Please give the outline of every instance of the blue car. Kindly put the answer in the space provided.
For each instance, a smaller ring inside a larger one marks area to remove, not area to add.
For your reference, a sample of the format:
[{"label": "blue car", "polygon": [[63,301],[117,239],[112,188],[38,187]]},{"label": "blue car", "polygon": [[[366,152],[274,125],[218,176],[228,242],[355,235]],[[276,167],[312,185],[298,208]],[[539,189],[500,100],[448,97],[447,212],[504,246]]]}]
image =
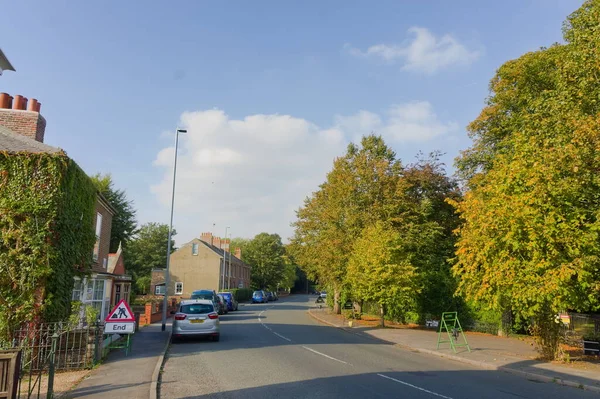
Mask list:
[{"label": "blue car", "polygon": [[253,295],[252,296],[252,303],[267,303],[268,301],[267,295],[266,295],[264,291],[260,290],[258,291],[254,291]]},{"label": "blue car", "polygon": [[237,311],[238,309],[238,303],[235,299],[234,295],[232,293],[228,292],[220,292],[219,295],[223,296],[224,300],[225,299],[228,310],[229,311]]}]

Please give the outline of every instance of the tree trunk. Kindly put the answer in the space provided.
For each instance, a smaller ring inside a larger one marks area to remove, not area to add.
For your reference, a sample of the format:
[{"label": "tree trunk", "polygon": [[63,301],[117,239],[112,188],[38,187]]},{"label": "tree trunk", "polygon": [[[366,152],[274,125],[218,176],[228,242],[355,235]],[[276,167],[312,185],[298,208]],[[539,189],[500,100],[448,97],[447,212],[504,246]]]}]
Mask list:
[{"label": "tree trunk", "polygon": [[361,318],[362,312],[363,301],[362,300],[360,301],[355,301],[353,304],[354,308],[354,312],[357,317],[355,318],[359,319]]},{"label": "tree trunk", "polygon": [[340,297],[340,292],[338,289],[334,289],[333,309],[333,312],[336,314],[341,314]]},{"label": "tree trunk", "polygon": [[385,327],[385,306],[382,304],[380,307],[380,317],[381,315],[380,325],[381,327]]},{"label": "tree trunk", "polygon": [[512,314],[511,310],[504,310],[503,312],[502,310],[501,322],[500,327],[498,332],[498,336],[507,337],[509,336],[511,327],[512,327]]}]

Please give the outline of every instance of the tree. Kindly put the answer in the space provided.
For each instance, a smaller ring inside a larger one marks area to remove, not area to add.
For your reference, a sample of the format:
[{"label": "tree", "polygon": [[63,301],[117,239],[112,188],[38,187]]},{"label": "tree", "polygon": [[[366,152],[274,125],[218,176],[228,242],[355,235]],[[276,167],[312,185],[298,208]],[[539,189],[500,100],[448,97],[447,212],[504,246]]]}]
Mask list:
[{"label": "tree", "polygon": [[[143,291],[141,288],[148,280],[141,280],[150,276],[153,268],[166,268],[166,256],[169,228],[168,224],[163,224],[152,222],[142,225],[134,238],[129,244],[127,255],[125,259],[127,272],[131,274],[135,282],[134,286],[139,292]],[[171,253],[176,250],[173,239],[171,245]],[[172,237],[176,236],[176,232],[173,228]]]},{"label": "tree", "polygon": [[361,233],[364,227],[371,225],[378,220],[385,220],[401,214],[402,190],[399,186],[402,167],[395,154],[385,143],[380,136],[370,135],[362,138],[360,146],[349,144],[346,155],[335,160],[332,171],[328,173],[326,180],[312,196],[306,199],[303,207],[298,210],[294,236],[291,241],[291,249],[296,260],[311,279],[318,281],[320,285],[329,286],[334,293],[334,312],[341,313],[340,300],[345,283],[348,262],[354,243]]},{"label": "tree", "polygon": [[444,166],[439,160],[441,153],[433,152],[426,157],[422,154],[418,155],[416,163],[407,166],[402,177],[406,184],[407,199],[414,205],[413,218],[403,220],[395,225],[402,231],[409,220],[413,221],[411,226],[417,233],[413,235],[413,252],[418,254],[413,264],[418,267],[419,284],[422,288],[416,300],[416,310],[421,320],[430,317],[439,317],[442,312],[462,309],[465,305],[462,298],[454,295],[457,287],[457,280],[452,274],[449,259],[453,257],[457,238],[453,231],[458,228],[460,220],[449,200],[456,202],[460,201],[462,196],[456,180],[447,176]]},{"label": "tree", "polygon": [[281,280],[284,269],[284,259],[285,249],[282,243],[281,238],[278,234],[260,233],[253,238],[246,246],[242,253],[243,261],[252,266],[251,277],[251,284],[256,289],[270,288],[274,289]]},{"label": "tree", "polygon": [[414,308],[416,294],[419,290],[417,283],[417,268],[411,264],[411,254],[405,250],[409,249],[403,242],[399,233],[388,224],[376,221],[375,225],[365,228],[362,234],[356,241],[352,255],[349,260],[348,269],[348,279],[354,294],[365,300],[375,302],[380,306],[381,326],[384,326],[385,311],[391,307],[402,310]]},{"label": "tree", "polygon": [[110,252],[116,252],[120,244],[125,248],[135,234],[137,226],[136,216],[136,212],[133,206],[133,201],[127,199],[125,191],[114,188],[112,178],[110,174],[103,175],[97,174],[91,177],[91,178],[99,192],[107,199],[117,212],[113,217],[112,224],[110,242]]},{"label": "tree", "polygon": [[552,358],[558,355],[558,324],[554,322],[556,313],[566,310],[590,311],[599,308],[600,274],[598,266],[600,257],[600,241],[597,236],[600,226],[600,176],[599,137],[600,88],[597,77],[600,72],[600,31],[596,28],[600,17],[600,2],[587,0],[580,9],[568,17],[563,30],[566,43],[526,54],[501,66],[490,84],[492,94],[480,116],[468,127],[475,144],[456,161],[460,174],[469,189],[463,201],[455,205],[464,222],[459,231],[454,273],[461,279],[457,291],[472,300],[503,312],[512,312],[518,318],[535,320],[533,325],[544,356]]}]

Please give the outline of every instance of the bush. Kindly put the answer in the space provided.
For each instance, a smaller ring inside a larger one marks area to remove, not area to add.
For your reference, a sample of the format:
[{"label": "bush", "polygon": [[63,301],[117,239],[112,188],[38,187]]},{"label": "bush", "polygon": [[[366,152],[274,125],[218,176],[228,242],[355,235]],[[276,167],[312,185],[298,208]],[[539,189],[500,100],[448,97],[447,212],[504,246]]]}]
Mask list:
[{"label": "bush", "polygon": [[233,289],[225,290],[225,292],[231,292],[238,303],[239,302],[244,302],[250,300],[252,296],[253,290],[249,288],[240,288],[236,289]]}]

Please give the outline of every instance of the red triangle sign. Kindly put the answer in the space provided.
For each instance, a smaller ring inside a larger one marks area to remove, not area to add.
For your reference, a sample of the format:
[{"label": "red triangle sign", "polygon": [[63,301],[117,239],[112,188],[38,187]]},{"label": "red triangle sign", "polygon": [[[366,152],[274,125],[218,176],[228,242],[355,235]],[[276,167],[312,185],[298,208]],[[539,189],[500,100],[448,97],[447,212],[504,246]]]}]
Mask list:
[{"label": "red triangle sign", "polygon": [[106,322],[135,322],[135,318],[133,312],[123,298],[114,308],[105,319]]}]

